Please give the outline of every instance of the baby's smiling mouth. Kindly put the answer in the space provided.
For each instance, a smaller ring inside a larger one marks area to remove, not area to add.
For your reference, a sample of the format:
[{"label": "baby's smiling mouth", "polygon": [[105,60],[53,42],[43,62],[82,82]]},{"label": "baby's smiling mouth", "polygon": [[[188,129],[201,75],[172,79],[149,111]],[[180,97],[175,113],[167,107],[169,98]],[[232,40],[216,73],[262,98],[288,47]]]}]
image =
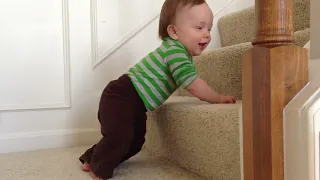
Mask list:
[{"label": "baby's smiling mouth", "polygon": [[199,43],[199,45],[202,49],[203,48],[205,47],[207,43]]}]

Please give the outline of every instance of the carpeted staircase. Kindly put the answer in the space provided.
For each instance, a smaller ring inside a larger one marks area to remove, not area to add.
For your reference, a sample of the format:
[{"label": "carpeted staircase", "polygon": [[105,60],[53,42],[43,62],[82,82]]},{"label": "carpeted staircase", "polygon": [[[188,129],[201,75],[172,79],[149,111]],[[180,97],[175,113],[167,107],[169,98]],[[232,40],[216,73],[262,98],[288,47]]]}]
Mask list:
[{"label": "carpeted staircase", "polygon": [[[195,59],[196,68],[201,78],[208,82],[210,86],[220,93],[230,95],[235,95],[238,101],[237,104],[228,105],[224,104],[210,104],[201,101],[191,96],[187,91],[180,89],[178,95],[170,98],[162,107],[154,112],[148,114],[148,134],[145,149],[153,155],[158,155],[204,178],[212,180],[241,180],[241,174],[241,121],[242,78],[242,55],[244,51],[249,49],[255,34],[255,11],[253,7],[227,15],[219,19],[218,24],[222,47],[218,49],[210,50]],[[294,22],[296,45],[303,47],[310,39],[310,4],[309,0],[293,0],[294,10]]]},{"label": "carpeted staircase", "polygon": [[[114,179],[133,180],[196,180],[200,179],[219,180],[241,180],[241,105],[242,93],[241,86],[242,53],[251,47],[250,41],[254,38],[255,31],[254,8],[252,7],[225,16],[219,19],[218,27],[221,38],[222,48],[209,50],[199,57],[195,58],[196,68],[201,78],[205,80],[217,91],[223,94],[234,95],[238,100],[236,104],[229,105],[225,104],[209,104],[191,96],[184,89],[178,89],[178,96],[173,96],[162,106],[157,110],[148,114],[148,128],[145,145],[141,153],[126,162],[116,170]],[[0,171],[0,180],[16,179],[25,180],[38,180],[42,179],[53,180],[71,180],[75,179],[82,180],[90,179],[90,177],[79,170],[78,157],[87,147],[76,147],[78,148],[56,149],[41,151],[0,155],[1,166]],[[293,0],[294,6],[294,21],[296,44],[301,47],[310,40],[309,0]]]}]

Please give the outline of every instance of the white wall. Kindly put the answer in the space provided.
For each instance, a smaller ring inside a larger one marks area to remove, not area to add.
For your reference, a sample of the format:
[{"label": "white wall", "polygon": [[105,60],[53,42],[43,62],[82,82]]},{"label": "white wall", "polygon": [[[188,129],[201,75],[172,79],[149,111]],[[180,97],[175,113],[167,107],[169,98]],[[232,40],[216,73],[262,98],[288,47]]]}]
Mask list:
[{"label": "white wall", "polygon": [[319,17],[319,12],[318,8],[320,4],[318,0],[310,0],[311,6],[310,19],[311,17],[311,40],[304,47],[308,49],[310,54],[309,65],[309,83],[295,97],[286,107],[284,110],[284,154],[285,180],[299,180],[303,179],[310,180],[319,180],[320,176],[319,168],[320,168],[319,158],[320,116],[320,54],[318,48],[320,44],[320,26],[319,21],[315,20]]},{"label": "white wall", "polygon": [[[85,144],[92,143],[99,138],[99,131],[96,117],[98,100],[101,92],[107,83],[122,74],[148,52],[158,46],[160,42],[157,38],[158,18],[143,25],[141,30],[128,39],[98,64],[91,51],[91,21],[90,0],[63,0],[59,1],[39,0],[31,0],[27,2],[23,0],[0,1],[0,21],[1,25],[0,32],[0,59],[1,63],[0,70],[0,153],[5,152],[28,150]],[[238,0],[230,4],[219,1],[209,0],[209,4],[215,13],[220,11],[220,15],[252,5],[253,0]],[[96,39],[97,45],[114,44],[117,39],[108,40],[104,39],[109,33],[117,35],[118,31],[106,26],[102,28],[101,23],[96,29],[100,37]],[[218,40],[216,29],[212,31],[213,39],[210,47],[220,47]],[[130,23],[135,22],[135,18],[127,17]],[[129,0],[123,0],[124,4],[128,4]],[[109,47],[98,46],[103,50]],[[225,4],[230,5],[225,9]],[[153,16],[153,10],[149,14]],[[92,64],[96,64],[94,70]],[[219,19],[217,15],[215,22]],[[240,5],[240,1],[245,4]]]},{"label": "white wall", "polygon": [[[1,60],[0,73],[0,108],[0,152],[16,151],[52,147],[82,143],[90,143],[97,134],[95,121],[96,113],[96,106],[94,100],[95,86],[94,73],[91,69],[90,48],[90,5],[88,0],[69,0],[69,8],[64,6],[68,4],[67,0],[56,1],[42,0],[13,0],[0,2],[0,21],[1,25],[0,42]],[[69,10],[69,20],[65,17],[65,27],[63,27],[63,10]],[[67,37],[63,42],[63,33]],[[70,44],[70,49],[64,47]],[[67,36],[69,30],[69,39]]]}]

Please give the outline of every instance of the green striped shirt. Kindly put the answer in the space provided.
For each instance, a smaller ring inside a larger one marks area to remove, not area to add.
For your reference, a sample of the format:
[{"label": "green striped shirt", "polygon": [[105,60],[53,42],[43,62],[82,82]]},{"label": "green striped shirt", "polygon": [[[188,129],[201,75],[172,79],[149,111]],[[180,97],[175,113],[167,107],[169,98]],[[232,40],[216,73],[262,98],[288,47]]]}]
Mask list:
[{"label": "green striped shirt", "polygon": [[181,43],[170,38],[166,38],[158,48],[151,52],[139,62],[129,69],[127,73],[131,79],[133,84],[144,103],[148,111],[151,111],[163,104],[176,89],[180,87],[187,88],[198,76],[195,69],[192,57],[188,53]]}]

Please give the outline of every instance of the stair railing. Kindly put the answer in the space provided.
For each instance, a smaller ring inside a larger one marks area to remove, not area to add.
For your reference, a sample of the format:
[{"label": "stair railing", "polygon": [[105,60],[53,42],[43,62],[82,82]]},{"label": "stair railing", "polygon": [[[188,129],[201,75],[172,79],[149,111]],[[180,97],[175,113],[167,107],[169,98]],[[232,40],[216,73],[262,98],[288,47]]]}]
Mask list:
[{"label": "stair railing", "polygon": [[308,78],[308,61],[307,50],[294,45],[293,12],[293,7],[292,0],[255,0],[256,14],[256,37],[252,42],[253,47],[243,54],[243,73],[242,77],[243,111],[243,170],[244,180],[284,180],[283,118],[283,109],[302,88],[307,84]]}]

